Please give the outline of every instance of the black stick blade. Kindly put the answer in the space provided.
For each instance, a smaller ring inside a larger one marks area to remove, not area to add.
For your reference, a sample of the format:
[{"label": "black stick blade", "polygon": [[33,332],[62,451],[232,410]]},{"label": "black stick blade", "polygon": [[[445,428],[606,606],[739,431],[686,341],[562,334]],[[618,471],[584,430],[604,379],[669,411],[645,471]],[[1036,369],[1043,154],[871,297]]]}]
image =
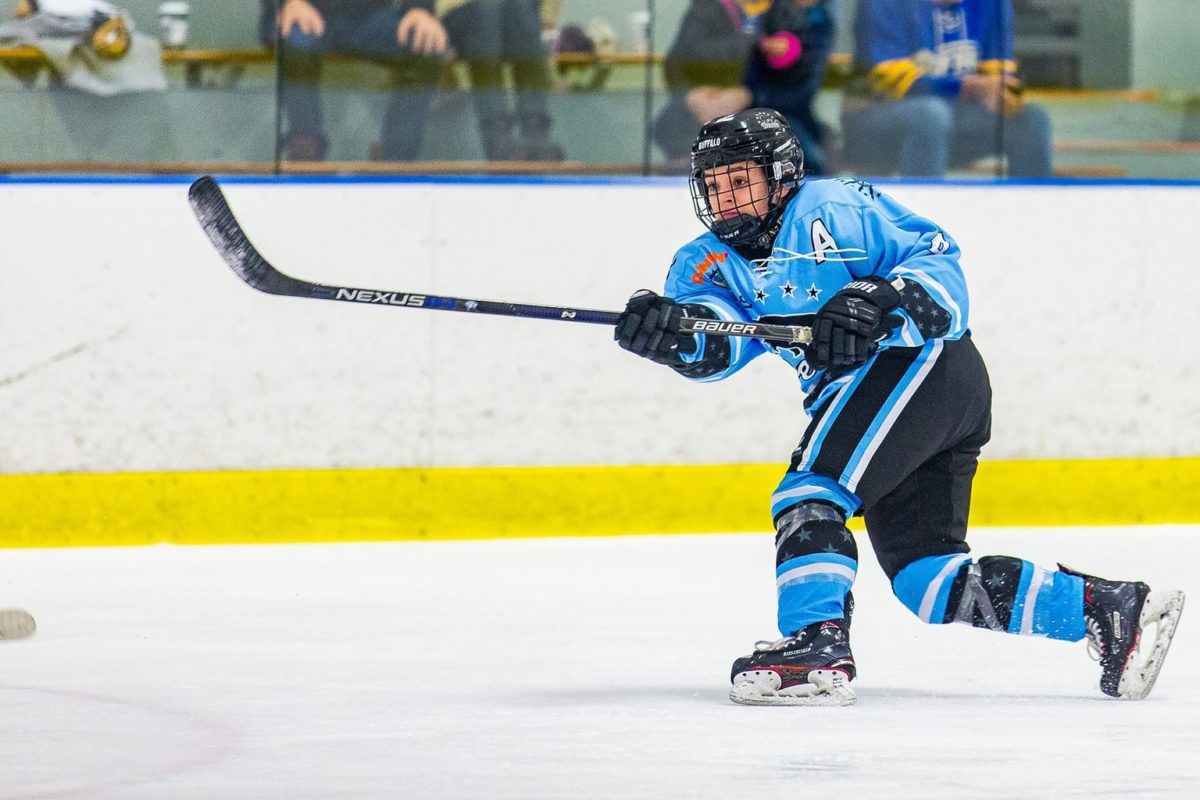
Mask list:
[{"label": "black stick blade", "polygon": [[211,176],[203,176],[192,184],[188,192],[189,202],[197,219],[215,248],[238,277],[247,284],[266,293],[290,296],[311,296],[316,285],[293,278],[278,271],[258,252],[240,226],[218,184]]}]

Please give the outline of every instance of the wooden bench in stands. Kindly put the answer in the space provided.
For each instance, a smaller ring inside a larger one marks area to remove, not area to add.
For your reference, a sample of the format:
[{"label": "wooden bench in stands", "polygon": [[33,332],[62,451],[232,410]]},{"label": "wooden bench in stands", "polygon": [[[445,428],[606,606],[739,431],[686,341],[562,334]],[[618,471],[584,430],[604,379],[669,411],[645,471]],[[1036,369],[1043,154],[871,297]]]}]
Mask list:
[{"label": "wooden bench in stands", "polygon": [[[190,86],[200,86],[204,70],[215,68],[231,68],[240,70],[249,65],[272,64],[275,60],[274,50],[267,48],[226,50],[222,49],[162,50],[162,63],[184,67],[186,83]],[[657,65],[663,62],[663,54],[614,54],[594,55],[565,53],[554,56],[554,63],[559,66],[571,66],[610,69],[618,66]],[[45,58],[38,48],[30,46],[0,47],[0,63],[45,63]],[[329,58],[336,61],[355,61],[353,57],[332,54]]]}]

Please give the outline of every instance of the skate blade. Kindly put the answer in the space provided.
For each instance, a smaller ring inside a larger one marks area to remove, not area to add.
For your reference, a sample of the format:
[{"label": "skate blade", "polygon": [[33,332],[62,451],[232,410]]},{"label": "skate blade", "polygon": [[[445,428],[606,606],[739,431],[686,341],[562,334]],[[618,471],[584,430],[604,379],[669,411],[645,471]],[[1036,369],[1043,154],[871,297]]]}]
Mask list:
[{"label": "skate blade", "polygon": [[729,692],[730,701],[744,705],[769,706],[847,706],[856,703],[856,695],[845,674],[839,670],[813,670],[808,676],[810,683],[780,689],[781,681],[777,673],[767,670],[756,670],[739,674]]},{"label": "skate blade", "polygon": [[1169,648],[1184,605],[1185,595],[1182,591],[1168,591],[1150,592],[1145,600],[1139,621],[1142,634],[1139,651],[1147,647],[1146,634],[1149,627],[1154,626],[1153,640],[1144,656],[1137,652],[1126,666],[1118,685],[1118,693],[1124,698],[1132,700],[1143,700],[1152,690]]},{"label": "skate blade", "polygon": [[36,624],[33,617],[26,611],[19,609],[0,609],[0,640],[12,640],[24,638],[32,635],[36,630]]}]

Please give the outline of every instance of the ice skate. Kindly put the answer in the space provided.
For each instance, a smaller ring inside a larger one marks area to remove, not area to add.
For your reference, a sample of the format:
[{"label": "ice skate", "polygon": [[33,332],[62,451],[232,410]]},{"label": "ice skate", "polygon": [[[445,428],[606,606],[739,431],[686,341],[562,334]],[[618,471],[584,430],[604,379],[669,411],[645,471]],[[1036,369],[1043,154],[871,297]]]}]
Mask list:
[{"label": "ice skate", "polygon": [[0,609],[0,640],[8,640],[24,638],[33,634],[36,630],[36,624],[33,617],[26,611],[19,609]]},{"label": "ice skate", "polygon": [[730,698],[735,703],[750,705],[785,705],[840,706],[853,704],[857,698],[849,682],[856,676],[855,663],[850,649],[846,623],[841,619],[812,624],[793,636],[773,642],[758,641],[754,654],[736,659],[732,668]]},{"label": "ice skate", "polygon": [[1084,579],[1084,612],[1089,650],[1100,663],[1102,670],[1100,688],[1106,695],[1134,700],[1144,699],[1152,689],[1168,650],[1184,604],[1185,594],[1179,590],[1153,591],[1143,582],[1109,581],[1074,571],[1059,564],[1061,570]]}]

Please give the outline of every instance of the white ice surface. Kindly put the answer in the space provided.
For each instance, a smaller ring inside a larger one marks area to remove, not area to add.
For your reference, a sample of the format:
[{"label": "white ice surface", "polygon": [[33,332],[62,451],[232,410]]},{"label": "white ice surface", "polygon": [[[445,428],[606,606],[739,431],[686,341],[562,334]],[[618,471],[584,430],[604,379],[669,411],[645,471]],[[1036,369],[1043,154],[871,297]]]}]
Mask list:
[{"label": "white ice surface", "polygon": [[[297,546],[31,550],[0,552],[0,606],[25,606],[37,616],[41,630],[33,639],[0,643],[0,798],[256,798],[847,798],[1197,797],[1200,774],[1200,648],[1187,610],[1156,690],[1145,703],[1111,701],[1098,694],[1098,671],[1082,645],[991,634],[961,626],[924,626],[896,602],[864,543],[852,639],[860,670],[858,706],[831,709],[739,707],[726,700],[729,663],[760,638],[774,638],[773,548],[769,535],[658,537]],[[1117,529],[979,530],[971,534],[976,554],[1003,553],[1186,590],[1197,584],[1200,531],[1196,526]]]}]

